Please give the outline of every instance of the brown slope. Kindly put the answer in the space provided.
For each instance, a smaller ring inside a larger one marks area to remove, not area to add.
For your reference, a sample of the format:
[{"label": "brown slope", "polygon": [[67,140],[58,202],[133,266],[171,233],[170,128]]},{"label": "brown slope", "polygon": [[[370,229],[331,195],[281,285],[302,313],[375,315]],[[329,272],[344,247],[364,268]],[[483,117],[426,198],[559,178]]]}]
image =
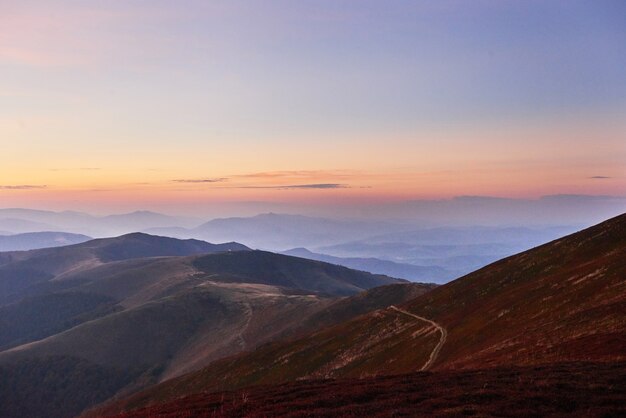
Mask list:
[{"label": "brown slope", "polygon": [[[447,338],[432,366],[436,369],[535,364],[575,360],[626,361],[626,215],[621,215],[596,226],[500,261],[428,293],[400,307],[408,312],[435,322],[446,330]],[[429,361],[441,338],[436,327],[391,308],[329,328],[298,340],[264,346],[252,353],[218,361],[204,370],[167,382],[137,395],[117,406],[121,408],[137,407],[201,391],[210,391],[324,376],[339,377],[406,372],[419,369]],[[368,331],[373,338],[365,338]]]},{"label": "brown slope", "polygon": [[626,359],[626,215],[622,215],[595,226],[515,256],[500,261],[458,280],[406,305],[407,310],[438,322],[448,330],[448,336],[435,367],[442,368],[465,368],[509,364],[534,364],[559,361],[582,360],[594,360],[609,361]]},{"label": "brown slope", "polygon": [[[395,284],[373,289],[348,298],[344,298],[324,306],[320,304],[321,309],[309,315],[303,309],[295,309],[284,317],[269,317],[270,309],[259,309],[250,319],[247,328],[242,331],[240,335],[244,341],[250,342],[257,341],[269,341],[273,335],[275,340],[280,336],[284,337],[297,335],[353,318],[361,314],[396,303],[402,303],[430,290],[433,285],[409,284]],[[360,336],[354,335],[365,343],[369,338],[369,331],[362,327]],[[410,332],[414,327],[410,321],[403,321],[399,318],[400,322],[406,324]],[[284,322],[291,318],[290,326],[284,326]],[[239,351],[242,347],[235,347],[233,351]],[[252,349],[254,345],[249,345],[247,349]],[[325,350],[319,350],[322,354]]]},{"label": "brown slope", "polygon": [[201,417],[359,417],[388,417],[392,416],[421,417],[427,416],[446,417],[474,416],[485,417],[616,417],[626,415],[626,363],[558,363],[560,364],[529,367],[502,367],[491,369],[429,372],[361,379],[317,380],[243,389],[238,391],[194,394],[163,404],[120,414],[119,418],[161,417],[176,418]]}]

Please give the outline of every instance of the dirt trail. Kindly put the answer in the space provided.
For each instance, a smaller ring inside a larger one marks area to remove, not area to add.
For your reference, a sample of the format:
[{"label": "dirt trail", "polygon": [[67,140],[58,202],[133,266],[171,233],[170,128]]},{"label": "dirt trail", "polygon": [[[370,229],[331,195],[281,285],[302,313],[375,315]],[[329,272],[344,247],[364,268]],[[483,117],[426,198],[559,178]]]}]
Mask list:
[{"label": "dirt trail", "polygon": [[441,333],[441,337],[439,341],[431,353],[429,358],[427,362],[421,367],[420,371],[426,370],[435,362],[440,351],[446,340],[447,336],[447,330],[439,324],[433,321],[423,317],[419,316],[407,311],[393,305],[389,307],[398,312],[412,317],[416,319],[430,323],[434,327]]},{"label": "dirt trail", "polygon": [[245,350],[246,346],[246,343],[243,335],[248,328],[252,319],[253,314],[253,310],[251,304],[247,302],[244,302],[243,305],[245,307],[246,323],[241,327],[240,331],[235,338],[236,341],[237,339],[242,350]]}]

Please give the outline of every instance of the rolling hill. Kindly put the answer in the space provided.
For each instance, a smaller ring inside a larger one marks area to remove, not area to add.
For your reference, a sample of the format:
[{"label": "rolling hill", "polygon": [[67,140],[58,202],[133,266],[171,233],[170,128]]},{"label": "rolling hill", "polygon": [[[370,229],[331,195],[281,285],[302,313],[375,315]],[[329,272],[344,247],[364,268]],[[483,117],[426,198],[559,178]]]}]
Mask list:
[{"label": "rolling hill", "polygon": [[[71,405],[66,405],[54,416],[69,416],[118,392],[130,393],[145,386],[201,368],[215,360],[280,338],[297,336],[391,304],[404,302],[431,289],[432,285],[411,284],[385,276],[375,275],[321,262],[248,249],[236,243],[216,245],[194,240],[183,240],[130,233],[123,237],[95,240],[72,246],[24,252],[0,253],[0,270],[5,302],[0,305],[0,373],[8,380],[25,384],[34,367],[50,373],[48,384],[72,387],[71,392],[56,391],[53,401],[76,399]],[[110,384],[93,387],[94,393],[83,393],[79,386],[67,383],[65,375],[85,380],[88,387],[96,381],[94,376],[106,376]],[[9,411],[0,407],[0,415],[8,417]],[[10,392],[7,388],[0,398],[7,400]],[[14,407],[23,412],[30,409]],[[38,392],[30,396],[45,396]]]},{"label": "rolling hill", "polygon": [[138,233],[134,233],[119,237],[93,240],[74,245],[28,251],[4,252],[0,254],[0,305],[45,292],[50,286],[54,286],[65,275],[87,270],[106,263],[139,258],[163,256],[180,256],[215,252],[249,250],[245,246],[236,243],[214,244],[196,240],[181,240]]},{"label": "rolling hill", "polygon": [[59,232],[34,232],[32,233],[27,233],[4,236],[0,236],[0,252],[15,251],[23,251],[51,247],[56,247],[82,243],[92,239],[84,235]]},{"label": "rolling hill", "polygon": [[293,340],[272,342],[254,351],[216,361],[206,368],[160,384],[99,411],[103,415],[143,407],[193,394],[237,389],[257,385],[279,384],[304,379],[335,378],[355,378],[412,372],[425,369],[438,371],[465,370],[498,367],[510,368],[585,362],[621,364],[618,368],[622,376],[626,355],[626,214],[579,232],[497,262],[403,304],[376,311]]}]

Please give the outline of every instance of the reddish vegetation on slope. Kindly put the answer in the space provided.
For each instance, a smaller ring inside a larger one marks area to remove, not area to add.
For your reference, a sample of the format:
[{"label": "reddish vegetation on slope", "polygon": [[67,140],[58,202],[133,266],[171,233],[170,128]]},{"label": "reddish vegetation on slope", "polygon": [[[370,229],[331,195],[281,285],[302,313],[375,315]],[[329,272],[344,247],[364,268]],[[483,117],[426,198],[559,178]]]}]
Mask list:
[{"label": "reddish vegetation on slope", "polygon": [[512,364],[525,365],[567,361],[626,361],[626,213],[582,231],[497,262],[405,304],[403,309],[438,322],[448,330],[448,336],[434,368],[478,368]]},{"label": "reddish vegetation on slope", "polygon": [[424,372],[411,374],[363,379],[304,381],[276,386],[263,386],[231,392],[192,395],[167,403],[119,415],[118,418],[161,417],[165,418],[192,417],[318,417],[434,416],[519,416],[608,417],[626,414],[626,363],[565,363],[546,366],[501,368],[467,371]]},{"label": "reddish vegetation on slope", "polygon": [[[508,367],[557,364],[564,362],[626,362],[626,214],[585,230],[500,261],[446,285],[437,288],[397,308],[434,322],[446,331],[445,342],[429,370],[482,369],[492,367]],[[217,361],[204,369],[153,387],[101,410],[112,413],[174,400],[194,393],[239,389],[254,385],[277,384],[302,379],[323,377],[346,378],[411,372],[418,370],[427,362],[440,338],[432,324],[388,308],[295,340],[278,342],[261,347],[253,352]],[[367,334],[385,336],[379,342],[366,348]],[[349,358],[350,363],[336,363],[343,357]]]}]

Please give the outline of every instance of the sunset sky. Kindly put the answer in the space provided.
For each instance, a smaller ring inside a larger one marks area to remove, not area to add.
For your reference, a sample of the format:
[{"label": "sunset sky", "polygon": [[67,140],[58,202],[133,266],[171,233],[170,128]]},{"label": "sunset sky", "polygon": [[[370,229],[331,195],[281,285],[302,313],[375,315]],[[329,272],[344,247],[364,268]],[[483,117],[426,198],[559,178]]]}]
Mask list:
[{"label": "sunset sky", "polygon": [[186,208],[228,202],[281,202],[307,204],[396,202],[414,199],[438,199],[467,195],[531,198],[553,194],[626,195],[626,3],[622,1],[355,1],[325,0],[174,1],[0,0],[0,206],[111,211],[122,209],[162,209],[184,213]]}]

